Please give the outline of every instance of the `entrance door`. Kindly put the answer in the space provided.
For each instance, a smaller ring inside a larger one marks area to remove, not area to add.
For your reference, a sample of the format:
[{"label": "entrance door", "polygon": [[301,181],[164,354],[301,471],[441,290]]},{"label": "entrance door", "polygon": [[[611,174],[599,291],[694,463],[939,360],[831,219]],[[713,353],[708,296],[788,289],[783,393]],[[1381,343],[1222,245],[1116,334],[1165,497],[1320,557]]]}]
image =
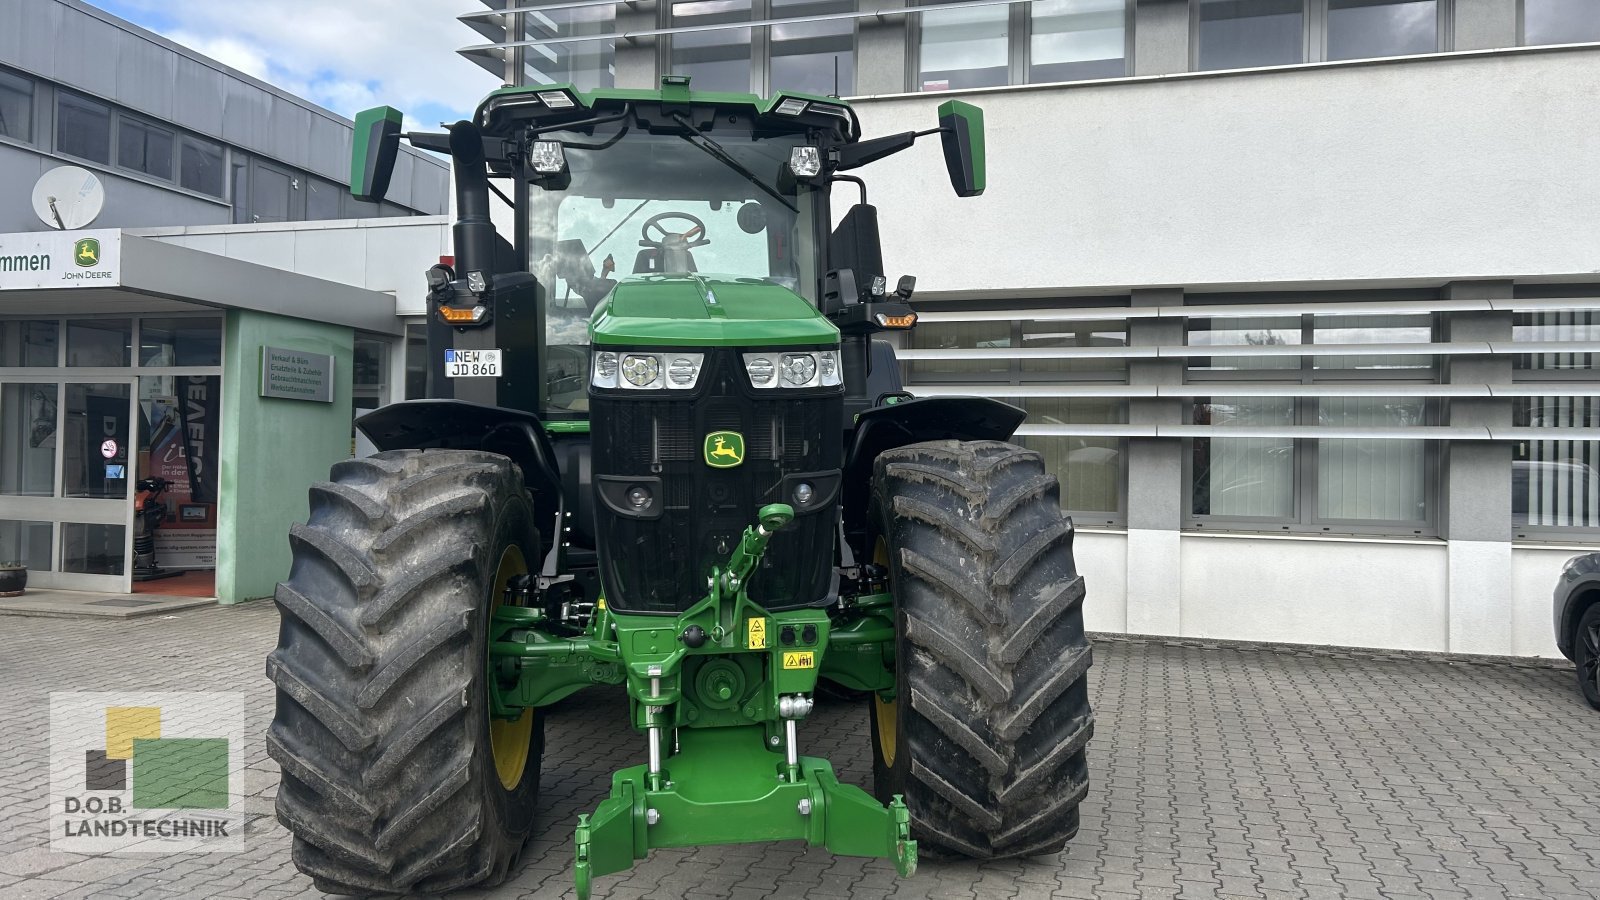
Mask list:
[{"label": "entrance door", "polygon": [[31,587],[118,592],[131,589],[134,463],[135,379],[98,376],[69,376],[50,379],[0,378],[0,513],[0,556],[18,555],[28,564]]}]

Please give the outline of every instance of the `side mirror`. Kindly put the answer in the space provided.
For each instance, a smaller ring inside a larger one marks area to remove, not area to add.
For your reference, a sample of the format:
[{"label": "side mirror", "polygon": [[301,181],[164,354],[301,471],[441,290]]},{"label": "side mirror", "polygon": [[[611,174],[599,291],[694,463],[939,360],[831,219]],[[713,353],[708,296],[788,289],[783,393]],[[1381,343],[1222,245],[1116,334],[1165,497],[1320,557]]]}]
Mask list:
[{"label": "side mirror", "polygon": [[952,100],[939,105],[938,111],[944,155],[952,186],[959,197],[981,196],[986,186],[986,174],[983,114],[980,108],[964,102]]},{"label": "side mirror", "polygon": [[376,203],[386,196],[398,153],[403,114],[395,108],[385,106],[362,111],[355,117],[350,182],[351,192],[358,200]]}]

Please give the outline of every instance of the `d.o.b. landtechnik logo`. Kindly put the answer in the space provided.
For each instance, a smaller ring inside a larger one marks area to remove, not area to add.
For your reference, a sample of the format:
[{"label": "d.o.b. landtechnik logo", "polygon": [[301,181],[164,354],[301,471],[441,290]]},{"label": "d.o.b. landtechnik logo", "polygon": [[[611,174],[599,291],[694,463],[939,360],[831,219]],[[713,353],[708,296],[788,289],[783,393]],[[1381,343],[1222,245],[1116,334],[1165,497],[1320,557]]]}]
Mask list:
[{"label": "d.o.b. landtechnik logo", "polygon": [[123,852],[224,852],[242,850],[244,818],[240,787],[244,730],[242,695],[232,692],[136,693],[51,693],[51,844],[53,850],[90,853]]}]

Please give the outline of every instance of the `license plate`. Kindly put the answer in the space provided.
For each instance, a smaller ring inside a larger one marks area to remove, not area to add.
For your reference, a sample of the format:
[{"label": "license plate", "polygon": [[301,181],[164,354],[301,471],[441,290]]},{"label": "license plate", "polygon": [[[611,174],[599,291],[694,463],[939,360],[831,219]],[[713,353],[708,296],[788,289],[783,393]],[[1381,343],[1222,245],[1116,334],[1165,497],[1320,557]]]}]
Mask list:
[{"label": "license plate", "polygon": [[455,378],[462,377],[498,377],[501,373],[501,349],[491,350],[446,350],[445,368],[447,377]]}]

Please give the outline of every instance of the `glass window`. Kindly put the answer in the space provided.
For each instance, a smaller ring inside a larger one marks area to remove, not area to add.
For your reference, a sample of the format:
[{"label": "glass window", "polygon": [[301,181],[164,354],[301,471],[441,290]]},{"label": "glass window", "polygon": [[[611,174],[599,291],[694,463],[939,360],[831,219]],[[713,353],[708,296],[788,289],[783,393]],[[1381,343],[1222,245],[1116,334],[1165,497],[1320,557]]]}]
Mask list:
[{"label": "glass window", "polygon": [[[524,49],[525,84],[570,82],[580,90],[615,87],[615,39],[529,46]],[[564,9],[531,10],[523,14],[525,39],[530,40],[615,33],[615,6],[607,5]]]},{"label": "glass window", "polygon": [[1328,0],[1327,19],[1327,59],[1334,60],[1396,56],[1435,52],[1438,48],[1438,12],[1436,0]]},{"label": "glass window", "polygon": [[55,488],[55,456],[59,387],[53,383],[7,383],[0,386],[0,495],[53,496]]},{"label": "glass window", "polygon": [[[1073,513],[1080,522],[1115,524],[1123,508],[1126,438],[1057,434],[1043,435],[1018,435],[1018,444],[1042,453],[1047,468],[1060,482],[1062,507]],[[1089,424],[1120,424],[1128,422],[1128,402],[1118,399],[1027,397],[1001,399],[1028,411],[1027,425],[1062,426]]]},{"label": "glass window", "polygon": [[[1600,342],[1600,310],[1564,310],[1553,312],[1516,313],[1513,322],[1513,339],[1516,343],[1539,342]],[[1593,368],[1595,354],[1584,352],[1555,352],[1532,354],[1520,354],[1514,357],[1514,368],[1521,378],[1559,377],[1564,373],[1577,373],[1579,377],[1586,377]]]},{"label": "glass window", "polygon": [[291,194],[293,187],[290,174],[258,164],[254,168],[251,195],[251,222],[284,222],[290,219]]},{"label": "glass window", "polygon": [[[1302,344],[1302,322],[1299,316],[1281,317],[1209,318],[1192,318],[1188,320],[1187,344],[1191,347],[1293,346]],[[1297,370],[1301,368],[1301,357],[1297,355],[1284,355],[1189,357],[1188,366],[1191,372],[1274,370]]]},{"label": "glass window", "polygon": [[233,209],[233,223],[238,224],[247,223],[251,220],[248,203],[249,195],[248,161],[236,152],[231,158],[231,190],[230,197]]},{"label": "glass window", "polygon": [[341,218],[352,219],[358,219],[375,218],[380,216],[379,204],[368,201],[362,201],[355,198],[353,194],[346,192],[341,192]]},{"label": "glass window", "polygon": [[108,106],[62,92],[57,99],[56,150],[62,153],[109,165],[111,158],[111,112]]},{"label": "glass window", "polygon": [[32,141],[33,92],[33,84],[30,80],[8,72],[0,71],[0,135],[23,141]]},{"label": "glass window", "polygon": [[130,319],[75,319],[67,321],[67,365],[85,367],[126,367],[131,365],[132,324]]},{"label": "glass window", "polygon": [[1028,79],[1030,83],[1054,82],[1123,76],[1127,74],[1126,51],[1127,0],[1036,0],[1029,7],[1031,19],[1030,53]]},{"label": "glass window", "polygon": [[128,452],[131,435],[129,422],[131,387],[125,383],[69,384],[65,386],[66,400],[63,419],[62,451],[63,497],[121,499],[129,496],[129,469],[132,464]]},{"label": "glass window", "polygon": [[1304,25],[1303,0],[1199,0],[1198,69],[1205,70],[1243,68],[1304,62]]},{"label": "glass window", "polygon": [[63,522],[61,527],[62,543],[62,572],[122,576],[126,560],[126,529],[121,525],[92,524]]},{"label": "glass window", "polygon": [[20,562],[32,571],[50,571],[53,567],[52,540],[52,524],[46,521],[0,520],[0,562]]},{"label": "glass window", "polygon": [[1010,82],[1009,5],[996,5],[946,10],[931,10],[920,15],[920,66],[919,91],[933,91],[1006,85]]},{"label": "glass window", "polygon": [[[1407,343],[1430,343],[1433,339],[1433,320],[1430,314],[1386,316],[1313,315],[1312,344],[1349,345]],[[1434,364],[1432,355],[1359,354],[1352,355],[1342,354],[1313,357],[1313,368],[1329,370],[1431,370]]]},{"label": "glass window", "polygon": [[[1354,521],[1419,522],[1428,521],[1426,461],[1428,442],[1424,440],[1350,438],[1317,440],[1318,515],[1321,520]],[[1409,427],[1426,425],[1427,398],[1373,397],[1333,397],[1317,399],[1318,425],[1332,427]]]},{"label": "glass window", "polygon": [[[1006,320],[986,322],[931,322],[920,324],[906,335],[908,349],[946,350],[1006,350],[1012,347],[1012,321]],[[912,360],[908,364],[908,374],[914,379],[928,382],[965,380],[959,377],[980,374],[1005,374],[1011,371],[1011,357],[998,354],[988,358]]]},{"label": "glass window", "polygon": [[59,322],[55,320],[0,320],[0,367],[14,366],[53,367],[58,364]]},{"label": "glass window", "polygon": [[221,364],[222,325],[219,319],[182,317],[165,319],[143,318],[140,322],[140,343],[139,366],[216,366]]},{"label": "glass window", "polygon": [[1523,0],[1523,21],[1524,43],[1530,45],[1600,41],[1600,4],[1592,0]]},{"label": "glass window", "polygon": [[[691,76],[691,88],[695,90],[749,93],[751,89],[751,30],[747,28],[724,28],[712,30],[671,35],[671,73]],[[751,15],[751,0],[691,0],[691,2],[677,2],[672,5],[673,26],[700,26],[750,21]]]},{"label": "glass window", "polygon": [[343,192],[336,184],[316,178],[308,178],[307,208],[306,217],[308,221],[317,221],[337,219],[341,217],[341,196]]},{"label": "glass window", "polygon": [[[1021,349],[1079,348],[1101,347],[1108,348],[1122,348],[1127,346],[1126,323],[1122,320],[1102,321],[1040,322],[1025,320],[1021,322]],[[1120,380],[1126,380],[1127,358],[1095,357],[1064,359],[1036,358],[1022,356],[1019,361],[1023,373],[1073,373],[1092,374]]]},{"label": "glass window", "polygon": [[[1192,441],[1192,512],[1197,516],[1228,516],[1280,521],[1295,517],[1295,441],[1287,437],[1245,437],[1237,438],[1199,438]],[[1192,420],[1198,425],[1235,426],[1292,426],[1295,421],[1295,398],[1219,397],[1195,399]]]},{"label": "glass window", "polygon": [[[771,26],[771,69],[769,93],[786,90],[822,95],[847,96],[854,91],[854,22],[848,18],[816,22]],[[855,8],[854,0],[772,0],[772,17],[779,18],[852,12]]]},{"label": "glass window", "polygon": [[[1549,528],[1600,528],[1600,442],[1571,440],[1525,440],[1513,444],[1512,491],[1513,524],[1516,529]],[[1518,399],[1513,408],[1514,425],[1550,428],[1600,428],[1600,397],[1539,397]]]},{"label": "glass window", "polygon": [[223,197],[225,175],[223,147],[219,144],[185,134],[182,139],[182,152],[180,166],[180,183],[182,187],[219,198]]},{"label": "glass window", "polygon": [[119,118],[118,166],[168,180],[173,179],[174,133],[125,116]]}]

